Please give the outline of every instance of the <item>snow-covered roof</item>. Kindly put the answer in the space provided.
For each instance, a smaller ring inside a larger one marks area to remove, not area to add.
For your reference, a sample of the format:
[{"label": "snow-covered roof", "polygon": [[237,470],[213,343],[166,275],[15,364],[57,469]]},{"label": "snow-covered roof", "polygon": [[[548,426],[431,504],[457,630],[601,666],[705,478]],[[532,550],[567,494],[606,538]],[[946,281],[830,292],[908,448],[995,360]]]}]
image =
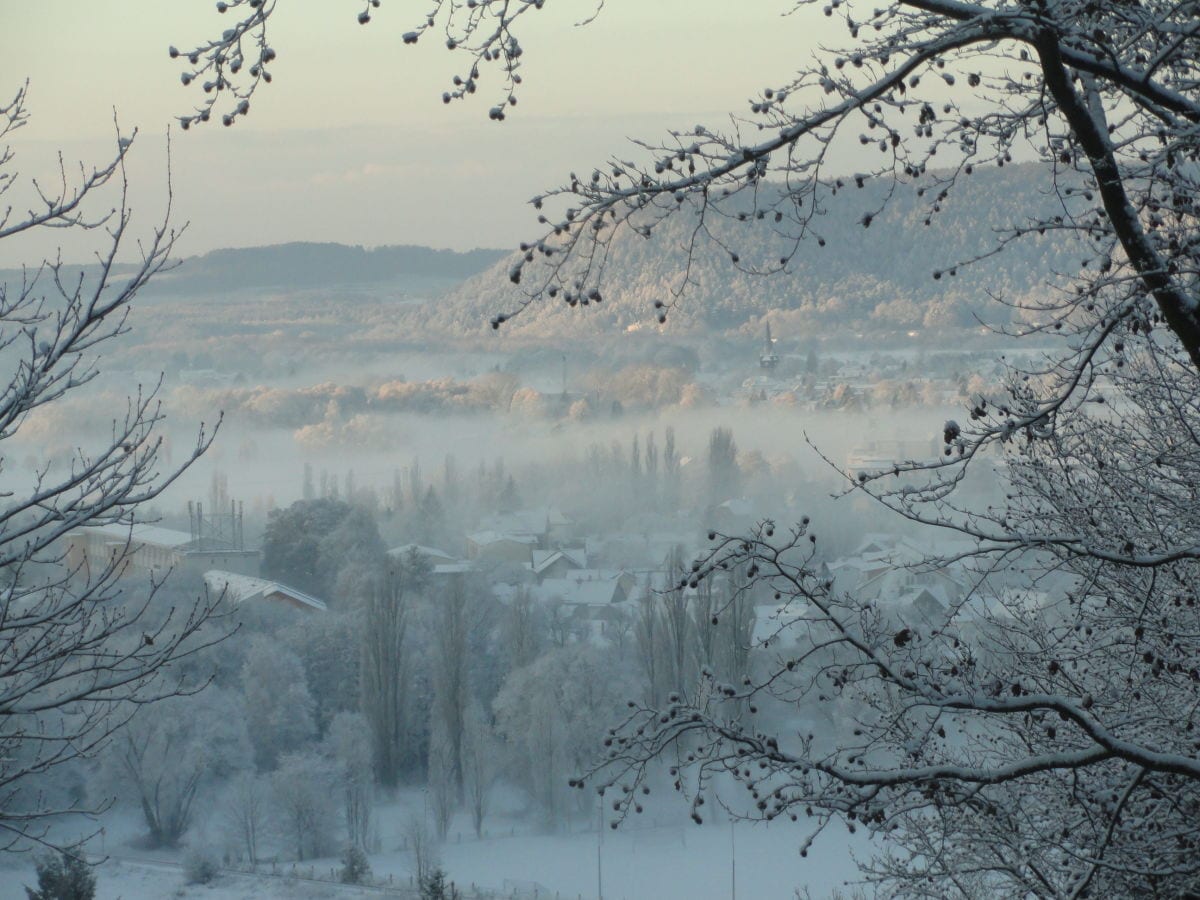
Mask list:
[{"label": "snow-covered roof", "polygon": [[854,555],[861,555],[867,553],[878,552],[895,546],[899,540],[899,536],[891,533],[865,533],[859,545],[854,551]]},{"label": "snow-covered roof", "polygon": [[515,512],[500,514],[484,517],[480,522],[484,530],[529,535],[543,535],[548,531],[550,526],[548,516],[544,510],[524,510]]},{"label": "snow-covered roof", "polygon": [[731,498],[719,504],[718,509],[722,509],[726,510],[732,514],[738,516],[748,517],[753,516],[755,508],[750,501],[743,498]]},{"label": "snow-covered roof", "polygon": [[939,614],[946,611],[950,607],[951,599],[945,588],[940,585],[919,585],[894,597],[880,596],[880,605],[905,606],[912,606],[925,615]]},{"label": "snow-covered roof", "polygon": [[511,533],[531,535],[545,535],[551,528],[569,525],[573,522],[554,507],[541,507],[487,516],[480,521],[481,529]]},{"label": "snow-covered roof", "polygon": [[116,523],[96,526],[86,526],[83,530],[110,536],[112,540],[123,542],[128,539],[138,543],[151,544],[174,548],[180,548],[192,542],[192,535],[186,532],[147,524],[136,524],[131,526]]},{"label": "snow-covered roof", "polygon": [[236,604],[262,599],[268,599],[275,595],[280,595],[314,611],[327,611],[327,605],[319,599],[278,582],[221,570],[208,570],[203,576],[206,584],[211,591],[223,592],[230,601]]},{"label": "snow-covered roof", "polygon": [[559,599],[570,605],[597,606],[606,606],[618,601],[621,595],[621,586],[618,579],[577,580],[569,578],[557,578],[546,580],[534,590],[537,597],[544,601]]},{"label": "snow-covered roof", "polygon": [[437,575],[442,575],[465,574],[475,571],[474,566],[469,562],[455,562],[433,565],[432,574]]},{"label": "snow-covered roof", "polygon": [[562,548],[553,550],[532,550],[532,567],[534,572],[540,573],[562,558],[577,568],[584,568],[587,564],[587,551],[582,548]]},{"label": "snow-covered roof", "polygon": [[440,559],[449,562],[457,561],[455,556],[439,549],[413,543],[409,543],[391,549],[387,551],[389,556],[398,557],[406,555],[411,552],[415,552],[429,559],[434,560]]},{"label": "snow-covered roof", "polygon": [[1020,618],[1050,606],[1051,598],[1047,592],[1025,588],[1007,587],[994,592],[976,591],[955,608],[955,620]]},{"label": "snow-covered roof", "polygon": [[777,648],[794,646],[799,640],[807,635],[810,623],[806,619],[808,604],[800,600],[794,600],[787,603],[758,605],[754,607],[750,646],[754,648]]},{"label": "snow-covered roof", "polygon": [[537,544],[537,538],[524,534],[516,534],[488,529],[468,535],[468,540],[479,546],[508,541],[523,544]]}]

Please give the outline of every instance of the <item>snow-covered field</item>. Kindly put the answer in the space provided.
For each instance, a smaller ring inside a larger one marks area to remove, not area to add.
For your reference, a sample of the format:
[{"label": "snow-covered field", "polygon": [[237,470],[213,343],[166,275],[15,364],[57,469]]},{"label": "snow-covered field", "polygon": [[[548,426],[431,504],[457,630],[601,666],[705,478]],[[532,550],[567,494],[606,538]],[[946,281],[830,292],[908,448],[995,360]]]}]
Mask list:
[{"label": "snow-covered field", "polygon": [[[524,900],[537,888],[539,897],[592,900],[598,898],[598,874],[603,878],[603,896],[609,900],[714,900],[732,897],[735,877],[737,897],[765,900],[793,898],[798,887],[807,887],[811,898],[827,897],[856,873],[850,853],[870,854],[869,842],[838,829],[828,829],[805,860],[796,851],[804,832],[790,824],[754,825],[725,823],[631,829],[605,833],[599,848],[596,832],[556,836],[520,835],[449,841],[441,850],[443,867],[459,886],[475,885],[511,896],[516,888]],[[208,886],[186,886],[178,862],[182,854],[110,846],[110,859],[98,867],[98,900],[139,900],[143,898],[204,898],[208,900],[266,900],[375,897],[392,893],[282,877],[224,874]],[[10,859],[0,864],[0,900],[25,900],[24,884],[35,884],[31,858]],[[377,877],[391,876],[398,887],[409,884],[410,862],[406,853],[385,847],[385,852],[370,857]],[[330,859],[302,863],[297,872],[327,877],[337,861]],[[281,874],[292,870],[288,864],[278,867]]]}]

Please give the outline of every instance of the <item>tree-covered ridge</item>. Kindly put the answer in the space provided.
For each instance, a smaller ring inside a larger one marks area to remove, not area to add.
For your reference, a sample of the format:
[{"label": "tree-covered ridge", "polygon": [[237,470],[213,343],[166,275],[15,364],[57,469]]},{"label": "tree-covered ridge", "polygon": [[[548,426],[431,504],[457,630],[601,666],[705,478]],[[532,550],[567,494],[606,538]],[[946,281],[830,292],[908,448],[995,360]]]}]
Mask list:
[{"label": "tree-covered ridge", "polygon": [[173,272],[155,285],[155,292],[198,292],[234,287],[240,289],[278,286],[300,288],[379,282],[405,278],[463,279],[481,272],[504,255],[500,250],[476,249],[463,252],[412,245],[385,246],[370,248],[332,243],[293,242],[259,247],[218,249],[186,260]]},{"label": "tree-covered ridge", "polygon": [[[483,272],[506,254],[501,250],[480,248],[459,251],[412,245],[377,246],[373,248],[335,243],[294,242],[250,247],[223,248],[179,259],[157,279],[143,297],[182,296],[192,297],[260,289],[303,290],[334,286],[386,284],[397,282],[445,286]],[[101,270],[95,264],[75,265],[63,265],[63,275],[71,280],[81,277],[87,281],[96,277]],[[22,276],[21,269],[0,269],[0,280],[19,283]],[[133,270],[129,264],[113,263],[111,272],[124,275]]]},{"label": "tree-covered ridge", "polygon": [[[776,266],[792,249],[764,220],[710,217],[706,223],[724,246],[701,238],[703,253],[693,254],[689,270],[686,249],[695,229],[695,217],[683,212],[659,222],[649,240],[626,228],[613,237],[601,305],[583,310],[543,297],[505,325],[506,332],[527,337],[581,334],[657,325],[658,303],[675,304],[667,327],[672,330],[737,330],[767,314],[797,328],[846,329],[855,331],[940,330],[1005,320],[1007,310],[988,299],[1027,300],[1043,296],[1058,275],[1076,273],[1085,255],[1071,239],[1050,233],[1029,235],[1008,245],[1004,252],[963,268],[956,264],[987,254],[996,247],[1002,230],[1025,226],[1038,217],[1053,217],[1063,203],[1050,189],[1049,172],[1035,163],[976,170],[941,201],[929,178],[914,180],[899,190],[864,229],[863,216],[880,208],[888,184],[848,176],[784,271],[763,278],[754,272]],[[435,307],[420,310],[421,327],[448,336],[484,331],[491,316],[515,306],[525,294],[508,277],[516,255],[469,279]],[[691,279],[682,301],[675,301],[686,271]]]}]

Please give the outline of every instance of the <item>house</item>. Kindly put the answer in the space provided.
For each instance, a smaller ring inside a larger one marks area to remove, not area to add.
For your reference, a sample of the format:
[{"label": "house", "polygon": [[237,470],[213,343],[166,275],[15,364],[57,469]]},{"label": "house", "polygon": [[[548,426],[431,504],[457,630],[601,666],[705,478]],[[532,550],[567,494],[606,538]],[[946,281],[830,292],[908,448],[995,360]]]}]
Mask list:
[{"label": "house", "polygon": [[455,563],[459,561],[455,556],[442,550],[413,543],[409,543],[391,549],[387,551],[388,556],[394,558],[402,558],[414,552],[420,556],[432,566]]},{"label": "house", "polygon": [[484,530],[468,535],[466,541],[468,560],[480,560],[496,562],[510,562],[528,565],[532,563],[532,551],[538,548],[539,542],[535,536],[508,533],[491,530]]},{"label": "house", "polygon": [[234,605],[255,602],[265,602],[295,609],[307,613],[327,611],[327,605],[320,599],[277,582],[220,570],[211,570],[204,573],[204,580],[209,590],[223,595],[226,601]]},{"label": "house", "polygon": [[259,567],[259,552],[255,550],[234,549],[218,545],[188,532],[146,524],[114,524],[81,527],[65,535],[66,561],[72,569],[97,573],[119,560],[119,577],[163,576],[170,571],[185,571],[200,575],[212,567],[248,575],[256,575]]},{"label": "house", "polygon": [[469,561],[457,561],[449,563],[440,563],[433,566],[430,574],[435,578],[448,578],[454,576],[464,576],[469,575],[477,571],[476,567]]},{"label": "house", "polygon": [[578,620],[589,620],[602,621],[612,617],[620,609],[626,605],[637,589],[637,579],[632,573],[621,570],[574,570],[565,577],[545,579],[531,591],[533,597],[543,603],[561,605],[568,615]]},{"label": "house", "polygon": [[756,522],[756,508],[754,504],[745,498],[732,498],[726,500],[715,507],[708,516],[707,522],[708,526],[726,534],[740,534],[749,531]]},{"label": "house", "polygon": [[945,624],[952,601],[944,589],[936,585],[923,585],[909,590],[883,596],[876,601],[876,608],[887,618],[898,624],[910,626],[930,626],[937,627]]},{"label": "house", "polygon": [[479,523],[479,531],[492,531],[510,535],[535,538],[537,549],[551,549],[558,544],[569,540],[573,521],[551,506],[486,516]]},{"label": "house", "polygon": [[677,530],[636,532],[622,531],[588,538],[585,542],[589,561],[593,564],[598,561],[627,568],[644,569],[648,570],[662,568],[664,560],[678,548],[682,548],[682,556],[686,559],[692,558],[697,551],[694,530],[686,533]]},{"label": "house", "polygon": [[566,630],[576,640],[598,642],[614,640],[622,622],[628,623],[631,606],[628,602],[629,592],[635,581],[631,573],[599,570],[583,571],[572,572],[567,578],[547,579],[533,589],[533,597],[550,607],[555,627]]},{"label": "house", "polygon": [[428,572],[434,579],[466,575],[476,571],[476,567],[471,561],[462,559],[439,549],[413,543],[409,543],[388,550],[387,555],[394,560],[402,560],[410,554],[416,554],[428,567]]},{"label": "house", "polygon": [[798,599],[785,603],[756,604],[753,608],[750,645],[751,649],[787,650],[811,642],[811,619],[816,617],[805,601]]},{"label": "house", "polygon": [[938,554],[953,556],[957,549],[947,544],[940,545],[937,552],[907,537],[885,534],[868,533],[854,554],[829,563],[827,569],[837,592],[851,592],[866,600],[897,597],[922,587],[936,588],[941,602],[950,603],[964,596],[971,580],[970,574],[961,562],[938,562]]},{"label": "house", "polygon": [[628,588],[624,586],[621,579],[616,577],[590,580],[566,578],[548,579],[537,587],[535,594],[541,601],[548,602],[560,601],[565,605],[575,607],[603,608],[622,603],[628,598]]},{"label": "house", "polygon": [[588,559],[586,550],[582,548],[560,548],[555,550],[533,550],[531,566],[534,574],[539,581],[549,578],[563,578],[568,572],[586,568]]}]

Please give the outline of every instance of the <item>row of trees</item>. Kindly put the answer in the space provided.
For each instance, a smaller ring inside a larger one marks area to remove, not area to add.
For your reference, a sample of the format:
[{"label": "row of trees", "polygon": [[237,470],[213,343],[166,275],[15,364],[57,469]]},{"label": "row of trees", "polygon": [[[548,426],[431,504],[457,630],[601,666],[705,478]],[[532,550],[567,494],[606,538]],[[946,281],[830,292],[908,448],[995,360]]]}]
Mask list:
[{"label": "row of trees", "polygon": [[367,512],[327,500],[299,501],[273,518],[269,539],[303,521],[311,553],[269,555],[275,577],[294,582],[286,566],[321,554],[352,520],[363,533],[332,578],[337,598],[328,614],[289,623],[283,611],[239,609],[243,632],[197,663],[197,672],[211,665],[216,683],[200,696],[155,707],[150,714],[137,716],[108,749],[91,794],[137,799],[151,844],[175,846],[195,827],[204,796],[226,796],[223,813],[240,839],[229,850],[254,862],[268,844],[300,859],[329,852],[337,843],[335,823],[343,822],[345,842],[369,851],[376,837],[371,814],[376,792],[419,783],[427,787],[429,828],[443,839],[461,812],[481,835],[497,782],[522,790],[538,820],[553,829],[592,809],[593,798],[569,791],[568,781],[590,761],[608,722],[631,696],[658,703],[671,694],[692,696],[706,674],[732,678],[747,668],[753,598],[741,588],[748,579],[744,571],[691,590],[680,586],[685,566],[681,551],[638,598],[612,608],[601,622],[579,618],[572,607],[536,599],[522,587],[505,603],[497,602],[486,580],[477,576],[436,576],[417,550],[398,557],[365,549],[382,546]]}]

